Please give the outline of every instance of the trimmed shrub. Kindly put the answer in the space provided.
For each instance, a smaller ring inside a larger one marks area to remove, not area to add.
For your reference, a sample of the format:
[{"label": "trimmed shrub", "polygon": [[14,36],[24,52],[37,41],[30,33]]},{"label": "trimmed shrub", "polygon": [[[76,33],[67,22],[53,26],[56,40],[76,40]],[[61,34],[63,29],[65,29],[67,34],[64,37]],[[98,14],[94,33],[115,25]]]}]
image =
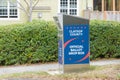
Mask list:
[{"label": "trimmed shrub", "polygon": [[91,59],[102,58],[120,58],[120,23],[116,22],[104,21],[91,21],[90,26],[90,43],[91,55]]},{"label": "trimmed shrub", "polygon": [[39,21],[33,21],[32,23],[20,24],[16,25],[12,25],[0,27],[0,65],[4,65],[19,64],[31,63],[44,62],[56,61],[57,59],[57,31],[56,27],[53,22]]},{"label": "trimmed shrub", "polygon": [[[33,21],[32,23],[20,24],[5,26],[1,26],[0,29],[0,65],[5,65],[20,64],[33,63],[37,63],[42,62],[42,63],[46,62],[57,61],[58,54],[57,53],[58,45],[57,40],[58,42],[57,34],[57,30],[56,26],[53,22],[39,21]],[[90,47],[91,55],[90,57],[92,60],[98,58],[120,58],[120,23],[116,22],[102,21],[91,21],[90,26]]]}]

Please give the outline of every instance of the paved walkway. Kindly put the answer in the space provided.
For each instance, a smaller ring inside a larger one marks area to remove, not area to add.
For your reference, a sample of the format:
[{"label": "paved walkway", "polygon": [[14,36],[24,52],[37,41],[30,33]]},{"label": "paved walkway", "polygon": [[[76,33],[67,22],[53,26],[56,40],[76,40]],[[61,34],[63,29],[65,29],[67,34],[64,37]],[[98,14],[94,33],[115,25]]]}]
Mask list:
[{"label": "paved walkway", "polygon": [[[59,67],[60,66],[56,63],[52,63],[54,64],[46,64],[36,65],[22,66],[14,66],[4,67],[0,67],[0,75],[5,74],[15,73],[26,72],[33,72],[36,71],[34,72],[40,71],[38,72],[42,71],[46,71],[45,72],[52,70],[57,70]],[[91,65],[95,65],[99,66],[103,65],[116,64],[120,64],[120,59],[118,60],[107,60],[97,61],[93,61],[89,64]]]}]

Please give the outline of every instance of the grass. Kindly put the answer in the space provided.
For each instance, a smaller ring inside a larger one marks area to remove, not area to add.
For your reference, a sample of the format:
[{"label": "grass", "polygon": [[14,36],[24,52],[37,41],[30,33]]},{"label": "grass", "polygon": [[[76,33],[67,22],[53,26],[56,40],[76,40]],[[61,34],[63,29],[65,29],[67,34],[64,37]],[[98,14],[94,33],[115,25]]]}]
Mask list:
[{"label": "grass", "polygon": [[39,75],[43,76],[46,75],[44,76],[50,75],[48,73],[44,72],[26,72],[22,73],[18,73],[10,74],[0,75],[0,79],[9,78],[22,78],[20,77],[24,78],[27,77],[25,78],[29,77],[29,78],[34,76],[34,77]]},{"label": "grass", "polygon": [[[89,79],[93,79],[98,78],[95,80],[100,79],[101,80],[101,79],[105,80],[104,79],[108,80],[107,79],[109,80],[112,79],[116,80],[117,79],[116,76],[117,74],[120,70],[120,65],[109,65],[105,66],[92,66],[91,65],[90,70],[87,71],[82,73],[75,73],[62,75],[58,75],[59,77],[71,79],[72,80],[72,79],[75,80],[73,79],[77,80],[78,78],[78,80],[82,78]],[[119,71],[118,69],[119,67]]]},{"label": "grass", "polygon": [[120,79],[120,73],[117,75],[118,79]]},{"label": "grass", "polygon": [[0,76],[0,79],[4,79],[15,78],[36,78],[34,79],[38,78],[37,79],[41,78],[47,80],[120,80],[120,65],[109,65],[105,66],[91,66],[89,70],[84,72],[76,73],[65,74],[57,75],[50,75],[45,72],[30,72],[20,73],[5,75]]}]

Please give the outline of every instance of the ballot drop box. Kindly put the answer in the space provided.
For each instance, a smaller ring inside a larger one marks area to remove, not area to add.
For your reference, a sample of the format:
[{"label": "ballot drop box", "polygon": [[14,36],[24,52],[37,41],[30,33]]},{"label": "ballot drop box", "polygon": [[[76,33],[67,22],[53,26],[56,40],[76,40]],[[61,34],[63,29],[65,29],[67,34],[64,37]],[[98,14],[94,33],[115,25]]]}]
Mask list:
[{"label": "ballot drop box", "polygon": [[89,69],[89,65],[90,61],[89,56],[90,56],[89,41],[89,20],[87,19],[82,18],[74,16],[59,14],[57,15],[59,16],[54,17],[55,22],[57,23],[58,31],[58,39],[59,37],[58,44],[58,57],[59,67],[59,71],[62,73],[79,72],[81,72],[85,70]]}]

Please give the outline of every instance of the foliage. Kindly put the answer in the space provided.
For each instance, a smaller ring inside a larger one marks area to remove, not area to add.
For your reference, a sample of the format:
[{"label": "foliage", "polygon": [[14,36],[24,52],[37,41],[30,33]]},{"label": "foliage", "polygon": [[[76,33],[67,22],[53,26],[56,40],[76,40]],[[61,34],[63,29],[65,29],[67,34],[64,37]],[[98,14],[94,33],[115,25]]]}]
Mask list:
[{"label": "foliage", "polygon": [[0,65],[4,65],[19,64],[31,63],[44,62],[56,61],[57,59],[57,32],[56,27],[52,22],[38,21],[33,21],[32,23],[28,23],[20,25],[12,25],[1,27],[0,28]]},{"label": "foliage", "polygon": [[[1,26],[0,29],[0,65],[7,65],[18,64],[35,63],[44,62],[57,61],[57,40],[58,42],[57,35],[57,31],[56,26],[53,22],[39,21],[34,21],[30,23],[12,25],[6,26]],[[90,47],[91,55],[90,57],[92,60],[98,58],[120,58],[120,23],[116,22],[100,21],[91,21],[90,26]]]},{"label": "foliage", "polygon": [[90,43],[91,55],[91,59],[102,58],[120,58],[120,23],[116,22],[104,21],[93,21],[89,24],[91,24],[90,27]]}]

